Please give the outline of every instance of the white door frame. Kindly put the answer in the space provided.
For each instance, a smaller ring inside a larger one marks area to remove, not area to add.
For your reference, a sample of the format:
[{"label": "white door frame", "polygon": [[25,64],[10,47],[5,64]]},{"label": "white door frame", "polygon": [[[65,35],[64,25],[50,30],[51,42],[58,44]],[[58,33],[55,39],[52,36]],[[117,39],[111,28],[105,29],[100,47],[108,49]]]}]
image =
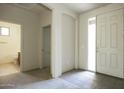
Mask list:
[{"label": "white door frame", "polygon": [[[43,32],[45,27],[50,27],[50,49],[52,46],[51,40],[52,42],[51,38],[52,40],[51,29],[51,24],[49,25],[43,26],[42,29],[42,34],[41,38],[42,36],[41,42],[42,40],[42,45],[41,43],[42,47],[43,50],[43,34],[44,36]],[[52,70],[51,67],[52,69],[51,63],[51,59],[50,62],[50,75]],[[41,53],[42,55],[41,62],[43,62],[43,56],[43,52]],[[51,57],[51,48],[50,50],[50,59]],[[43,66],[43,63],[42,63],[40,67],[41,69],[42,67],[41,66]]]}]

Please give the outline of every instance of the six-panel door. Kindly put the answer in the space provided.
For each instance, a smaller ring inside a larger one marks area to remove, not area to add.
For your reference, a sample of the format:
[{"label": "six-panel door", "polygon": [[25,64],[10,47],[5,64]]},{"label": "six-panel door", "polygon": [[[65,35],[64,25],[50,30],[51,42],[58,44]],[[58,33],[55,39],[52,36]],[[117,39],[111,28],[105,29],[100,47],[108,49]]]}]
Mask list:
[{"label": "six-panel door", "polygon": [[98,72],[114,76],[118,77],[123,78],[123,10],[118,10],[111,12],[101,15],[97,16],[97,72]]}]

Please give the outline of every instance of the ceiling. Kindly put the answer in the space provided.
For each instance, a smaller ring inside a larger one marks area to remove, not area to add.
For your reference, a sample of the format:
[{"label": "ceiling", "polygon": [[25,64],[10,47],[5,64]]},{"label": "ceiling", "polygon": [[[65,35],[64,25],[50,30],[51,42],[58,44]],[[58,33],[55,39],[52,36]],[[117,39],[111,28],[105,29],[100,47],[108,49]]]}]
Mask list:
[{"label": "ceiling", "polygon": [[16,3],[13,5],[15,5],[22,8],[26,9],[39,14],[45,11],[49,11],[49,9],[43,5],[42,4],[32,3]]},{"label": "ceiling", "polygon": [[[87,11],[89,11],[100,7],[110,4],[108,3],[59,3],[61,4],[65,7],[72,10],[73,11],[79,14],[83,13]],[[14,5],[18,6],[19,7],[24,8],[28,10],[30,10],[34,12],[39,13],[50,10],[42,4],[38,3],[15,3]]]},{"label": "ceiling", "polygon": [[64,3],[63,5],[68,8],[74,11],[79,14],[87,11],[93,10],[93,9],[101,7],[109,4],[110,3]]}]

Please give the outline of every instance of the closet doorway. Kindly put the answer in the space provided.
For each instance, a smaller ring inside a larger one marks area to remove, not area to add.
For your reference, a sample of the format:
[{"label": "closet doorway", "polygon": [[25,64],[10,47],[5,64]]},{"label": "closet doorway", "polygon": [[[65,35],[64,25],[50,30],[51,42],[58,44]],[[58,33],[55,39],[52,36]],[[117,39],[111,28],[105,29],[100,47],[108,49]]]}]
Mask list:
[{"label": "closet doorway", "polygon": [[43,45],[42,48],[43,46],[42,51],[42,56],[43,68],[48,68],[50,73],[51,71],[51,26],[50,25],[48,26],[43,27],[43,32],[41,33],[43,33],[42,37],[43,35],[42,42]]}]

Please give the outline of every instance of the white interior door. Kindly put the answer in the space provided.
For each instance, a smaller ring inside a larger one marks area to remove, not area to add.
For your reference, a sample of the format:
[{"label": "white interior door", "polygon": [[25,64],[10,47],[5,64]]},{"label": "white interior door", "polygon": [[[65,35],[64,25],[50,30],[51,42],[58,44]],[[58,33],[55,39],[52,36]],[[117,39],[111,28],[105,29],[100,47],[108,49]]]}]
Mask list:
[{"label": "white interior door", "polygon": [[51,33],[50,28],[51,30],[50,26],[46,26],[48,27],[44,27],[43,30],[43,50],[42,48],[43,56],[43,67],[50,67],[50,61],[51,57],[50,53],[51,49],[51,41],[50,43],[51,39],[50,31]]},{"label": "white interior door", "polygon": [[123,10],[117,10],[115,11],[101,15],[97,16],[97,72],[98,72],[114,76],[118,77],[123,78]]},{"label": "white interior door", "polygon": [[62,72],[64,72],[74,69],[75,65],[75,19],[72,17],[68,15],[64,14],[63,13],[62,20]]}]

